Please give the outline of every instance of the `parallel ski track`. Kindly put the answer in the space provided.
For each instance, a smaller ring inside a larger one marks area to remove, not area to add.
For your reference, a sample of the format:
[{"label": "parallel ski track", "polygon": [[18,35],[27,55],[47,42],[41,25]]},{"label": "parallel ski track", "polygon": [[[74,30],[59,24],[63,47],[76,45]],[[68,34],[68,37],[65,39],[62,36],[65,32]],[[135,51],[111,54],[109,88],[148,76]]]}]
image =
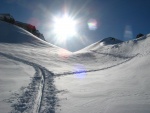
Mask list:
[{"label": "parallel ski track", "polygon": [[[25,93],[20,100],[20,101],[13,106],[14,108],[14,109],[11,113],[44,113],[55,113],[56,95],[55,97],[56,90],[54,85],[53,84],[53,78],[54,74],[45,68],[38,64],[28,61],[24,59],[18,58],[14,56],[0,52],[0,56],[1,56],[17,61],[33,67],[35,70],[35,74],[30,87],[34,92],[38,92],[36,94],[36,98],[34,100],[31,105],[28,105],[28,103],[23,103],[22,98],[26,99],[26,98],[30,98],[27,100],[30,100],[31,101],[33,97],[32,96],[35,96],[35,94],[30,94],[31,96],[29,97],[24,97],[28,94],[25,94],[30,92],[25,92]],[[32,85],[40,85],[38,86],[40,87],[36,88],[34,87],[37,87]],[[46,98],[50,100],[43,99]],[[32,109],[34,111],[29,111]],[[39,83],[37,84],[37,80]],[[35,88],[35,90],[33,89]]]},{"label": "parallel ski track", "polygon": [[127,60],[124,61],[111,66],[106,67],[98,69],[90,70],[83,70],[72,72],[67,72],[56,74],[54,75],[56,76],[69,75],[76,74],[85,73],[92,72],[105,70],[111,68],[118,66],[127,62],[131,60],[137,56],[141,54],[137,54],[134,56],[130,57],[126,57]]},{"label": "parallel ski track", "polygon": [[[34,92],[38,92],[36,94],[36,99],[33,100],[35,101],[30,104],[24,105],[24,103],[18,103],[14,105],[14,109],[11,113],[45,113],[55,113],[55,107],[57,99],[55,95],[56,95],[56,89],[53,84],[53,78],[54,74],[51,72],[44,67],[38,64],[28,61],[24,59],[18,58],[9,54],[7,54],[0,52],[0,56],[1,56],[17,61],[33,67],[34,68],[36,73],[35,72],[34,78],[31,85],[32,89],[34,89],[34,85],[39,86]],[[98,71],[109,69],[127,62],[131,60],[135,57],[139,55],[138,53],[137,55],[133,56],[122,62],[108,67],[101,68],[101,69],[77,71],[78,72],[66,72],[59,74],[55,74],[56,75],[54,76],[69,75],[80,73],[84,73]],[[28,99],[30,100],[32,98],[32,96]],[[24,95],[21,97],[25,98]],[[23,100],[19,101],[22,102],[22,101]],[[29,110],[33,109],[32,110],[32,111]],[[38,81],[38,85],[37,83]],[[34,95],[33,93],[32,95]],[[32,109],[29,109],[30,108]]]}]

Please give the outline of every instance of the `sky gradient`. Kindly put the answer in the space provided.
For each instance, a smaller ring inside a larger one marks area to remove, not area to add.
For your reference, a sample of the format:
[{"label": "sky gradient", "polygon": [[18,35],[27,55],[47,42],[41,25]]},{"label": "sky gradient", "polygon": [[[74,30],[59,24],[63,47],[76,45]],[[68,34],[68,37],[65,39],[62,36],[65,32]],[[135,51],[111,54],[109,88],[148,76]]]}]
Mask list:
[{"label": "sky gradient", "polygon": [[[146,34],[150,33],[149,26],[150,28],[150,1],[148,0],[106,0],[108,1],[100,0],[31,0],[33,1],[25,0],[1,0],[0,3],[0,13],[10,13],[16,20],[28,23],[35,25],[40,32],[44,34],[46,40],[51,43],[72,51],[76,51],[85,47],[93,43],[108,37],[113,37],[117,38],[121,40],[130,40],[135,38],[138,33],[141,33]],[[77,25],[79,36],[77,37],[73,37],[69,38],[64,42],[59,43],[59,38],[57,38],[51,33],[52,29],[51,30],[52,20],[53,16],[59,15],[63,15],[65,11],[66,12],[71,16],[75,18],[74,19],[79,21],[78,26]],[[93,30],[88,29],[88,21],[92,19],[92,20],[96,21],[97,29]]]}]

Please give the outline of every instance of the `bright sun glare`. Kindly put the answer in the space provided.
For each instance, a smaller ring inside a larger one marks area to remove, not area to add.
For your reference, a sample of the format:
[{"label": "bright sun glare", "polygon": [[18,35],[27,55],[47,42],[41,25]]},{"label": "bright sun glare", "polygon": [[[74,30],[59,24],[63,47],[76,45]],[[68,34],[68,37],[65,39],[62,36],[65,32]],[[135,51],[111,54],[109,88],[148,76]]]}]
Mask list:
[{"label": "bright sun glare", "polygon": [[62,41],[64,41],[68,38],[72,37],[76,35],[76,24],[75,20],[74,20],[70,17],[68,15],[64,15],[64,16],[60,18],[56,17],[54,19],[54,31],[55,35],[59,38],[61,38]]}]

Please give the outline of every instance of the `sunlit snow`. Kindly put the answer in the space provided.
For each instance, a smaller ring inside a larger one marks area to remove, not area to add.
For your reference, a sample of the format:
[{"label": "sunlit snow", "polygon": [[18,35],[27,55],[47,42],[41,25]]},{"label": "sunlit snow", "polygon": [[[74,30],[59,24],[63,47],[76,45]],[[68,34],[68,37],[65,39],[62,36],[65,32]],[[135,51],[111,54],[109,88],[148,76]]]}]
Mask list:
[{"label": "sunlit snow", "polygon": [[124,42],[110,37],[95,43],[79,51],[73,53],[48,43],[42,40],[28,32],[14,25],[0,21],[0,113],[71,113],[150,113],[150,77],[149,73],[150,61],[150,36],[149,34],[137,39]]}]

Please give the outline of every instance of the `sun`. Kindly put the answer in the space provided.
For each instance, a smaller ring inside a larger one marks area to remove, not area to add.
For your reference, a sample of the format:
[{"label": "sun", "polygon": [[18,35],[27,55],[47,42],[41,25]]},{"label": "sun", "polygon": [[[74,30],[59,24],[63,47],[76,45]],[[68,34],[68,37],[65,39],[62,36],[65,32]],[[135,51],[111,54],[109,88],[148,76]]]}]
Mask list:
[{"label": "sun", "polygon": [[66,14],[61,17],[56,17],[54,18],[53,29],[53,33],[59,38],[64,41],[71,37],[72,37],[76,35],[76,21],[72,18],[70,17]]}]

